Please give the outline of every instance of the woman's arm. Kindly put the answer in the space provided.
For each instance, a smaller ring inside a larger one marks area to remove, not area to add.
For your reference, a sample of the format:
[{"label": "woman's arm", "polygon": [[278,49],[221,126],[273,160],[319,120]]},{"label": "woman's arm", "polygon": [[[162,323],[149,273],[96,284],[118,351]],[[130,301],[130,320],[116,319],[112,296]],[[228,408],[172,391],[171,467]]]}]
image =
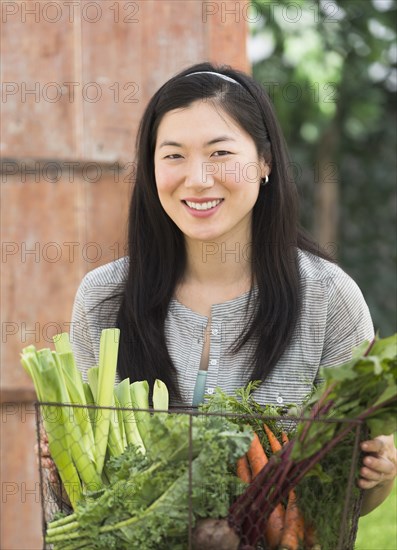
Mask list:
[{"label": "woman's arm", "polygon": [[394,444],[394,438],[392,434],[388,436],[380,436],[373,439],[361,443],[362,450],[367,453],[363,460],[363,465],[360,471],[361,476],[358,483],[359,487],[365,490],[363,500],[361,511],[361,515],[365,515],[369,513],[383,502],[390,493],[393,487],[393,483],[397,473],[397,450]]}]

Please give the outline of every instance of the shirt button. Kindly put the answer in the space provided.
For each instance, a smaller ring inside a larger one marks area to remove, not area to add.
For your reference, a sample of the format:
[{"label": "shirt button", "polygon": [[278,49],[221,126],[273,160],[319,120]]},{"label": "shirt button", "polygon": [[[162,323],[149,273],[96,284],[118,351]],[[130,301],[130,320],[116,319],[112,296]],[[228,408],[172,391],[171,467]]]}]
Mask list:
[{"label": "shirt button", "polygon": [[283,403],[283,397],[279,394],[276,399],[277,403],[279,403],[279,404]]},{"label": "shirt button", "polygon": [[215,359],[211,359],[210,361],[210,365],[215,365],[217,364],[217,360]]},{"label": "shirt button", "polygon": [[216,335],[218,334],[218,330],[217,328],[213,328],[211,332],[213,334],[211,335]]},{"label": "shirt button", "polygon": [[207,394],[212,395],[214,392],[214,388],[208,388],[206,392]]}]

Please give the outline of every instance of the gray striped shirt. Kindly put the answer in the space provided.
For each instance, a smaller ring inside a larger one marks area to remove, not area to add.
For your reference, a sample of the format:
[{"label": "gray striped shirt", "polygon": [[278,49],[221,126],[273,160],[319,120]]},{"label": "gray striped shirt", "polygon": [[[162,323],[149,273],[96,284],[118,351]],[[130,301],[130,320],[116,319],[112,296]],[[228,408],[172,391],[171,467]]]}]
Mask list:
[{"label": "gray striped shirt", "polygon": [[[303,297],[302,311],[291,342],[270,376],[253,394],[259,403],[280,405],[290,403],[300,404],[318,378],[319,366],[330,367],[346,361],[351,357],[352,348],[374,337],[374,329],[368,307],[358,286],[340,267],[299,249],[298,254]],[[120,298],[104,299],[122,291],[128,268],[128,258],[122,258],[89,272],[83,279],[77,292],[73,309],[71,329],[71,341],[77,364],[86,381],[87,369],[99,363],[99,340],[102,329],[115,326]],[[237,298],[211,306],[210,349],[208,371],[206,381],[206,393],[211,394],[217,386],[230,394],[246,383],[255,341],[250,341],[235,356],[228,353],[229,346],[235,342],[244,326],[249,292]],[[204,332],[208,318],[191,310],[173,298],[169,305],[165,326],[165,335],[168,349],[175,367],[183,401],[170,403],[174,405],[191,405],[204,342]],[[253,289],[254,298],[250,303],[248,314],[253,311],[257,289]]]}]

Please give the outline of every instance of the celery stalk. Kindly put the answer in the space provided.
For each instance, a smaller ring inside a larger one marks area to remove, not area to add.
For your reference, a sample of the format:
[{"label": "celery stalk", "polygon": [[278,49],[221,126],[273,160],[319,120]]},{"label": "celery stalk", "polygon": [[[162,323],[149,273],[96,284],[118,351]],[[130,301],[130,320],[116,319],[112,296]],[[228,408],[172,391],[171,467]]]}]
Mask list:
[{"label": "celery stalk", "polygon": [[169,395],[167,387],[160,379],[156,379],[154,383],[153,394],[153,408],[156,410],[168,410],[169,406]]},{"label": "celery stalk", "polygon": [[[91,405],[95,406],[95,401],[89,383],[85,382],[83,382],[83,389],[85,396],[85,398],[87,405]],[[97,410],[92,407],[87,407],[89,419],[91,424],[91,428],[94,434],[94,430],[96,421],[96,411]]]},{"label": "celery stalk", "polygon": [[[97,406],[98,384],[99,376],[99,366],[95,366],[88,369],[87,373],[88,381],[88,385],[90,389],[93,400],[92,403]],[[102,410],[97,408],[91,409],[91,413],[90,417],[93,428],[94,433],[94,437],[95,443],[97,440],[96,431],[102,417]]]},{"label": "celery stalk", "polygon": [[88,382],[83,382],[83,389],[87,405],[95,405],[95,402],[91,388]]},{"label": "celery stalk", "polygon": [[[125,431],[128,444],[132,444],[138,446],[143,454],[145,452],[145,448],[138,430],[136,421],[134,411],[130,410],[122,410]],[[115,387],[115,391],[121,407],[125,409],[132,407],[129,378],[126,378]]]},{"label": "celery stalk", "polygon": [[99,366],[95,366],[88,369],[87,374],[89,386],[93,397],[94,403],[97,403],[98,390],[99,376]]},{"label": "celery stalk", "polygon": [[115,429],[117,428],[120,436],[120,440],[122,445],[122,451],[125,451],[124,450],[127,445],[127,441],[124,424],[123,417],[123,412],[124,411],[120,410],[121,405],[117,397],[116,392],[114,392],[114,402],[117,409],[115,412],[117,413],[117,417],[115,416],[113,417]]},{"label": "celery stalk", "polygon": [[[69,407],[60,407],[62,413],[62,422],[65,427],[66,437],[64,442],[69,450],[70,448],[70,454],[82,481],[90,490],[99,489],[102,485],[102,481],[96,470],[95,464],[84,446],[84,439],[79,420],[83,415],[85,411],[79,408]],[[66,404],[70,403],[70,397],[68,393],[62,368],[57,354],[47,349],[37,351],[38,358],[43,368],[43,373],[46,386],[56,388],[57,398],[56,402]],[[48,392],[46,388],[47,401],[53,401],[48,396]]]},{"label": "celery stalk", "polygon": [[86,400],[81,375],[77,370],[72,352],[61,352],[56,355],[60,362],[69,396],[71,403],[82,406],[73,409],[76,419],[76,424],[80,427],[82,439],[82,443],[87,454],[92,462],[95,462],[95,446],[94,435],[88,411],[86,407]]},{"label": "celery stalk", "polygon": [[[83,494],[80,479],[76,468],[72,460],[68,443],[67,424],[63,421],[67,414],[64,407],[46,406],[42,406],[42,415],[44,428],[48,436],[48,443],[50,452],[71,503],[74,509]],[[59,379],[56,371],[52,368],[48,368],[47,364],[41,362],[34,346],[29,346],[23,349],[21,356],[21,364],[27,372],[32,378],[39,401],[46,402],[62,403],[62,397],[58,383]]]},{"label": "celery stalk", "polygon": [[[116,372],[120,329],[106,329],[102,331],[100,341],[99,365],[98,388],[96,398],[97,406],[104,407],[110,407],[114,406],[114,398],[113,391]],[[112,409],[103,408],[100,419],[96,426],[95,435],[97,470],[100,475],[103,469],[108,441],[112,413]]]},{"label": "celery stalk", "polygon": [[[120,428],[119,427],[118,411],[111,409],[95,409],[96,420],[94,424],[95,428],[94,432],[96,441],[103,436],[103,428],[102,424],[105,411],[109,417],[109,426],[107,438],[107,445],[110,456],[119,456],[124,450],[125,446],[119,432]],[[99,405],[98,397],[99,385],[99,366],[89,368],[88,373],[89,387],[90,387],[95,404]],[[115,406],[114,395],[113,394],[110,408]]]},{"label": "celery stalk", "polygon": [[[138,381],[130,384],[130,390],[132,406],[135,409],[149,409],[149,386],[147,381]],[[135,418],[137,422],[137,427],[145,448],[148,449],[148,432],[150,424],[150,412],[134,411]]]}]

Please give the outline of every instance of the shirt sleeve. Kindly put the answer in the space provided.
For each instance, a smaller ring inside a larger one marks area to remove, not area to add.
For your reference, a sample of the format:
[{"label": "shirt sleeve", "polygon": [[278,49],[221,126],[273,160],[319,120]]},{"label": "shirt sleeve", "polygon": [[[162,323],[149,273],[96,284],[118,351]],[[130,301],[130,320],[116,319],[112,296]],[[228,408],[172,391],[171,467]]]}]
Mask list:
[{"label": "shirt sleeve", "polygon": [[81,372],[84,381],[87,381],[87,373],[88,369],[95,365],[96,361],[91,338],[84,300],[84,280],[83,280],[78,290],[75,298],[72,312],[71,329],[71,344],[77,367]]},{"label": "shirt sleeve", "polygon": [[352,349],[366,340],[372,341],[374,337],[374,329],[370,313],[361,290],[352,278],[340,269],[326,280],[326,284],[328,292],[328,304],[325,334],[322,354],[320,363],[320,367],[331,367],[349,361],[352,356]]}]

